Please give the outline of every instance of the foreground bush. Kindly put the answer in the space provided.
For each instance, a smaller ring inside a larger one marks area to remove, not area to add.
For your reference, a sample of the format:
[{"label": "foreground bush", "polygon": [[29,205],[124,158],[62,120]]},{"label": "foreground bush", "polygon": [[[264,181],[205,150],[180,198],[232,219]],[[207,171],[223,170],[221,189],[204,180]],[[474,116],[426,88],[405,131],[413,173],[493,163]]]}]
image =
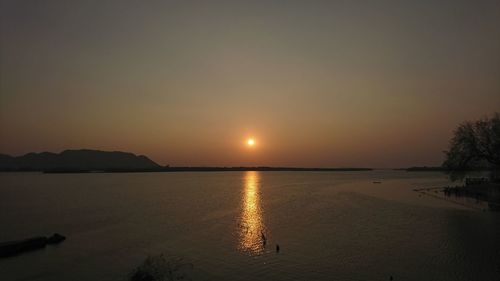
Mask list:
[{"label": "foreground bush", "polygon": [[163,255],[151,256],[147,257],[141,265],[139,266],[132,272],[129,281],[162,281],[185,280],[191,280],[188,273],[193,268],[192,264],[186,263],[180,258],[172,258],[168,259]]}]

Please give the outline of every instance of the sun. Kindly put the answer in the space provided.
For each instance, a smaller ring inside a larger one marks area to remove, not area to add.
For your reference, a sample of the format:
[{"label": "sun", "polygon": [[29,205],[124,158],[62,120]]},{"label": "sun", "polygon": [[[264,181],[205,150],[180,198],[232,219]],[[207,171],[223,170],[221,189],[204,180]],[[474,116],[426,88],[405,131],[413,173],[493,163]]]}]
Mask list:
[{"label": "sun", "polygon": [[251,147],[255,145],[255,140],[253,138],[249,138],[247,141],[247,145]]}]

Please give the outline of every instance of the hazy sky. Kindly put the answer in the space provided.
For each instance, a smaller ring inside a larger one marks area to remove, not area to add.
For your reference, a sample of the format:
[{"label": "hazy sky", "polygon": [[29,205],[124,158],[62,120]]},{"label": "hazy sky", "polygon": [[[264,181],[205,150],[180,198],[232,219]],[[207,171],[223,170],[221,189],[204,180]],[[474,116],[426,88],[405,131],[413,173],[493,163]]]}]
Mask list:
[{"label": "hazy sky", "polygon": [[[182,165],[242,165],[399,167],[417,165],[439,165],[453,128],[463,120],[479,118],[500,110],[500,1],[457,0],[303,1],[45,1],[0,0],[0,152],[17,155],[32,151],[59,151],[69,148],[90,148],[106,150],[122,150],[146,155],[161,164]],[[245,148],[244,139],[253,135],[258,143],[254,149]]]}]

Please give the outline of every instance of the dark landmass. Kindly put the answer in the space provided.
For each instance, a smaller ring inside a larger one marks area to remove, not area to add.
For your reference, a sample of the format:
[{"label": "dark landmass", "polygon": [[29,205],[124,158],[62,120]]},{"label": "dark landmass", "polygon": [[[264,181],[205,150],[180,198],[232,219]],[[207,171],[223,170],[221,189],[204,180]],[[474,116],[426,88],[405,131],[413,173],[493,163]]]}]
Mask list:
[{"label": "dark landmass", "polygon": [[296,167],[265,167],[259,166],[261,167],[166,167],[161,170],[167,172],[198,171],[316,171],[320,172],[327,171],[371,171],[371,168],[318,168]]},{"label": "dark landmass", "polygon": [[243,171],[298,171],[296,172],[305,171],[321,172],[344,171],[371,171],[371,168],[314,168],[292,167],[159,167],[161,168],[147,169],[107,169],[98,171],[80,170],[72,170],[64,169],[58,170],[42,171],[45,173],[90,173],[94,172],[109,173],[125,173],[148,172],[220,172]]},{"label": "dark landmass", "polygon": [[487,178],[466,178],[464,184],[455,186],[422,188],[414,189],[416,192],[433,197],[462,205],[471,208],[483,210],[500,211],[500,183],[491,181]]},{"label": "dark landmass", "polygon": [[66,150],[58,154],[49,152],[35,153],[29,153],[25,155],[17,157],[13,157],[5,154],[0,154],[0,171],[37,171],[47,173],[81,173],[104,172],[108,173],[141,172],[208,172],[231,171],[315,171],[319,172],[332,171],[370,171],[370,168],[314,168],[292,167],[179,167],[161,166],[143,155],[138,156],[132,153],[116,151],[111,152],[85,149],[79,150]]},{"label": "dark landmass", "polygon": [[22,240],[6,242],[0,243],[0,257],[8,257],[20,254],[25,252],[37,250],[45,247],[50,244],[59,244],[67,238],[57,233],[55,233],[49,237],[40,236]]},{"label": "dark landmass", "polygon": [[13,157],[5,154],[0,154],[0,171],[43,171],[47,172],[54,171],[72,171],[76,172],[93,171],[122,170],[150,170],[162,168],[161,166],[143,155],[138,156],[132,153],[116,151],[111,152],[85,149],[79,150],[66,150],[58,154],[50,152],[34,153],[29,153],[25,155],[17,157]]}]

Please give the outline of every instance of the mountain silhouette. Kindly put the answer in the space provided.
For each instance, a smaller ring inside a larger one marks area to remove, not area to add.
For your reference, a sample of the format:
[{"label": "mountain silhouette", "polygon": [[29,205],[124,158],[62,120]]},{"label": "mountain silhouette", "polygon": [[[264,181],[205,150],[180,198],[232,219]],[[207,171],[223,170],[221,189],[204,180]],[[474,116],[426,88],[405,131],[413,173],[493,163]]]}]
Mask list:
[{"label": "mountain silhouette", "polygon": [[39,153],[29,153],[18,157],[14,157],[4,154],[0,154],[0,170],[3,171],[93,171],[101,171],[154,170],[162,167],[142,154],[138,156],[132,153],[117,151],[104,151],[84,149],[79,150],[66,150],[60,153],[45,152]]}]

